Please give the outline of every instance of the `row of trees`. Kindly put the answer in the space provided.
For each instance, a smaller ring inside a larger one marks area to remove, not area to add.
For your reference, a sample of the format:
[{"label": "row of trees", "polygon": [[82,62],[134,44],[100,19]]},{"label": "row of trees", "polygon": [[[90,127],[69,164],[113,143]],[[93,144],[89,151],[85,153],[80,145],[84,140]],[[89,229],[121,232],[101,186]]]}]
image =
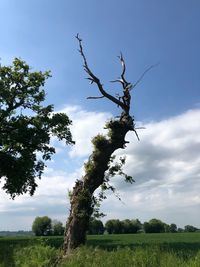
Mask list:
[{"label": "row of trees", "polygon": [[105,224],[105,229],[107,230],[108,234],[113,234],[134,233],[143,232],[148,233],[166,233],[187,232],[194,232],[198,230],[199,229],[191,225],[186,225],[183,230],[183,228],[178,228],[176,224],[172,223],[173,224],[168,224],[158,219],[154,218],[142,224],[138,219],[134,220],[130,220],[128,219],[121,221],[117,219],[113,220],[108,220]]},{"label": "row of trees", "polygon": [[[115,219],[108,220],[104,225],[102,221],[92,218],[89,223],[88,234],[98,235],[104,234],[105,231],[109,234],[120,234],[137,233],[141,232],[150,233],[165,233],[188,232],[194,232],[198,230],[197,228],[191,225],[187,225],[183,228],[178,228],[176,224],[172,223],[173,224],[167,224],[158,219],[152,219],[147,222],[141,223],[139,219],[131,219],[133,220],[127,219],[123,220]],[[53,220],[46,216],[42,217],[36,217],[33,223],[32,228],[34,234],[38,236],[57,235],[64,235],[64,228],[62,222],[55,220]]]},{"label": "row of trees", "polygon": [[105,228],[109,235],[110,234],[120,234],[125,233],[123,234],[130,233],[135,233],[139,232],[142,228],[142,224],[138,219],[134,220],[124,219],[126,220],[121,221],[117,219],[111,219],[113,220],[108,220],[105,224]]},{"label": "row of trees", "polygon": [[47,216],[42,216],[44,217],[36,217],[32,225],[32,229],[33,233],[37,236],[41,236],[56,235],[54,236],[63,235],[64,233],[64,228],[62,222],[61,222],[57,220],[53,220]]},{"label": "row of trees", "polygon": [[[47,216],[42,216],[44,217],[36,217],[34,221],[33,220],[32,229],[33,233],[37,236],[47,236],[52,235],[56,236],[63,235],[64,233],[65,228],[61,222],[57,220],[53,220]],[[103,234],[105,230],[105,228],[101,220],[91,219],[89,225],[88,234]]]}]

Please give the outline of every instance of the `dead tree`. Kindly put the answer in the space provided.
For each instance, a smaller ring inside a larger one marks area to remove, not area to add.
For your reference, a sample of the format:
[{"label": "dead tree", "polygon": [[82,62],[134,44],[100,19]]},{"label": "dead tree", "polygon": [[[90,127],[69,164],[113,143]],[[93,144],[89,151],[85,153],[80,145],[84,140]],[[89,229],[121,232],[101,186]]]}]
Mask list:
[{"label": "dead tree", "polygon": [[76,37],[79,43],[79,51],[83,59],[84,64],[83,67],[88,76],[89,81],[96,84],[101,95],[88,97],[88,99],[95,99],[106,98],[112,102],[120,108],[121,108],[121,114],[118,119],[110,120],[106,125],[108,132],[106,136],[98,135],[92,140],[93,146],[93,151],[86,164],[85,165],[85,174],[81,179],[77,180],[71,194],[70,201],[71,206],[70,213],[66,226],[66,230],[64,240],[64,254],[67,255],[74,249],[82,244],[84,244],[86,240],[86,232],[88,228],[89,220],[94,210],[94,191],[106,182],[106,171],[108,171],[112,157],[113,152],[120,148],[124,149],[127,142],[125,139],[127,132],[132,131],[136,134],[137,138],[139,139],[134,122],[134,118],[129,114],[130,110],[131,95],[130,92],[145,74],[143,74],[137,82],[133,85],[125,79],[126,66],[122,53],[119,57],[122,67],[121,77],[113,82],[119,82],[122,86],[122,95],[119,97],[114,97],[105,90],[100,80],[91,70],[88,65],[86,57],[83,50],[82,41],[77,34]]}]

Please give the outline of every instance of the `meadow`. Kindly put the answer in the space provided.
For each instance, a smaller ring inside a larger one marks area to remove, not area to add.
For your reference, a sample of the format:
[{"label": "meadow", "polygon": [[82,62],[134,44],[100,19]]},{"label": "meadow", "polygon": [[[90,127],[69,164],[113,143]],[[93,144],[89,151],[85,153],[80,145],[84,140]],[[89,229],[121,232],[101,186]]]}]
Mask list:
[{"label": "meadow", "polygon": [[152,234],[134,234],[112,235],[89,235],[86,245],[76,250],[73,255],[66,259],[61,260],[62,256],[61,250],[63,239],[62,237],[4,237],[0,238],[0,267],[52,267],[56,266],[60,267],[71,266],[77,267],[92,266],[114,266],[157,267],[163,266],[168,267],[200,267],[200,233],[174,233]]}]

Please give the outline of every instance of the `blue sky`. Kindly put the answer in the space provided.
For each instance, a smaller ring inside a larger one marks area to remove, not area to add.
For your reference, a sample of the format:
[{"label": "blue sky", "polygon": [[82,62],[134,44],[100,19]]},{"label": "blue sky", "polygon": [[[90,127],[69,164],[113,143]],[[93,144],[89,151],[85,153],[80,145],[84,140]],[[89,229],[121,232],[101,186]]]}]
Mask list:
[{"label": "blue sky", "polygon": [[[54,203],[67,189],[82,172],[81,166],[88,156],[91,150],[89,143],[91,137],[101,130],[106,119],[119,114],[119,110],[106,100],[86,100],[87,96],[98,95],[97,87],[89,85],[82,67],[82,59],[77,51],[78,45],[75,36],[79,32],[83,40],[88,62],[92,70],[101,80],[108,91],[114,94],[120,91],[120,86],[108,82],[120,76],[121,68],[117,57],[121,50],[126,60],[127,70],[126,77],[133,84],[150,64],[161,63],[149,72],[133,92],[131,112],[137,120],[146,126],[146,130],[142,134],[141,148],[134,139],[129,149],[130,157],[127,167],[133,174],[138,173],[138,181],[142,176],[146,183],[142,182],[129,194],[135,211],[132,216],[146,220],[156,216],[166,220],[172,220],[180,224],[188,217],[193,218],[184,223],[192,223],[197,225],[200,218],[195,214],[199,211],[198,185],[185,192],[188,187],[181,171],[189,168],[186,158],[180,159],[180,155],[193,155],[192,162],[198,164],[198,155],[194,151],[194,147],[199,147],[198,126],[200,99],[199,79],[200,75],[200,51],[199,16],[200,4],[198,0],[188,1],[184,0],[168,1],[150,0],[108,0],[97,1],[87,0],[83,1],[45,0],[0,0],[0,31],[1,35],[0,54],[2,64],[10,64],[14,57],[20,57],[32,66],[33,70],[52,70],[52,77],[47,82],[45,88],[47,95],[46,102],[55,104],[55,109],[67,111],[74,122],[73,131],[77,144],[75,148],[65,149],[63,145],[55,142],[59,152],[47,168],[43,184],[34,197],[24,196],[13,202],[2,192],[0,203],[1,220],[0,229],[30,229],[32,218],[38,215],[48,215],[64,221],[66,214],[65,199],[60,200],[60,213],[56,215]],[[188,203],[193,203],[189,214],[187,204],[181,208],[179,204],[173,209],[164,205],[154,207],[155,203],[162,203],[162,192],[155,178],[161,163],[168,164],[177,163],[172,168],[176,174],[171,173],[167,175],[161,173],[159,177],[164,177],[162,182],[173,202],[182,203],[186,195],[194,194],[196,201],[189,198]],[[110,217],[129,217],[130,207],[124,208],[110,196],[111,202],[105,202],[103,208]],[[56,174],[60,185],[60,191],[53,196],[47,195],[42,188],[46,181],[51,181],[55,192]],[[152,193],[152,203],[148,211],[142,208],[140,201],[142,194],[146,196]],[[193,170],[188,173],[194,183],[199,176],[195,165]],[[42,206],[38,204],[44,195],[49,199],[48,206]],[[18,226],[8,222],[14,216],[18,216],[19,220]],[[151,173],[145,175],[137,166],[141,166],[145,169],[150,169]],[[149,180],[156,184],[147,191],[146,184]],[[24,203],[30,201],[32,209],[28,211]],[[65,176],[69,176],[68,184],[65,185]],[[177,184],[180,179],[184,188]],[[170,146],[164,148],[162,141]],[[137,195],[136,199],[131,199],[131,195]],[[136,145],[138,152],[137,156],[134,149]],[[111,206],[114,213],[109,213]],[[180,208],[180,215],[175,211]],[[184,130],[181,137],[180,129]],[[166,163],[166,153],[169,159]],[[185,117],[191,121],[184,121]],[[158,130],[153,132],[152,127]],[[131,168],[135,162],[135,168]]]}]

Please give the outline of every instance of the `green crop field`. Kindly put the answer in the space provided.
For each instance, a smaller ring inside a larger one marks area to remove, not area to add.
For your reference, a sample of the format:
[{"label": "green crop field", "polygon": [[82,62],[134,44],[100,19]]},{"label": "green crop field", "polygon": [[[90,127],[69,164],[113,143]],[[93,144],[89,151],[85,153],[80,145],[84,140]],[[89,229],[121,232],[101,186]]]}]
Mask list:
[{"label": "green crop field", "polygon": [[86,246],[83,247],[75,252],[75,254],[63,262],[56,263],[57,256],[61,253],[59,249],[62,245],[63,239],[62,237],[5,237],[0,238],[0,267],[14,267],[20,266],[24,267],[61,266],[124,266],[140,266],[155,267],[163,266],[170,267],[183,266],[200,267],[200,233],[165,233],[163,234],[134,234],[112,235],[101,235],[88,236],[88,240]]},{"label": "green crop field", "polygon": [[110,235],[94,236],[90,236],[89,235],[87,244],[90,245],[97,246],[105,248],[115,248],[118,246],[123,247],[128,246],[130,247],[139,246],[160,245],[160,246],[165,245],[167,245],[173,247],[183,248],[186,246],[187,248],[191,247],[192,248],[200,249],[200,233],[165,233],[157,234],[159,233],[155,234],[132,234]]}]

